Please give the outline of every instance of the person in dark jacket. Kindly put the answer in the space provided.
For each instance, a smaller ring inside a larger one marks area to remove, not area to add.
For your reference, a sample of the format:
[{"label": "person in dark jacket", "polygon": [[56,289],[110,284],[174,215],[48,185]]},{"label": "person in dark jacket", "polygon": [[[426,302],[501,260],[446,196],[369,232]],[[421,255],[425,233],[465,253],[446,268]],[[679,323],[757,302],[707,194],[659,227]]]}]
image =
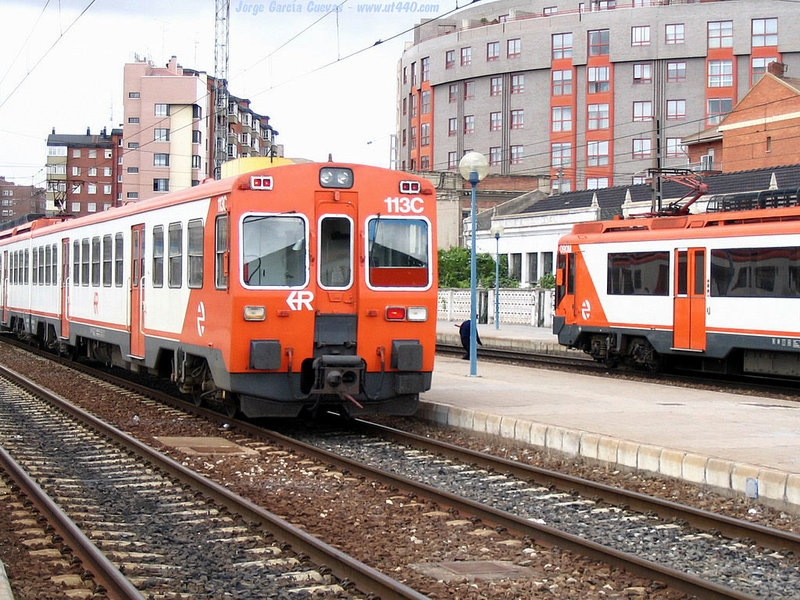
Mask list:
[{"label": "person in dark jacket", "polygon": [[[459,329],[460,338],[462,346],[465,352],[461,359],[470,359],[470,344],[471,320],[466,320],[459,325],[456,325]],[[476,338],[477,344],[482,345],[479,335],[476,328]]]}]

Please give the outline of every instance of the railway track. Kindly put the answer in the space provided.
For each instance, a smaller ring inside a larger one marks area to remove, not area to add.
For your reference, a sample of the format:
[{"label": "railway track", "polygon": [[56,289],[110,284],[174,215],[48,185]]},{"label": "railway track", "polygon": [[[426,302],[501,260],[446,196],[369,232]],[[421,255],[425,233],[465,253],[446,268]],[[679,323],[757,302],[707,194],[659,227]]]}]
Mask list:
[{"label": "railway track", "polygon": [[[0,444],[9,451],[1,454],[4,467],[34,500],[98,580],[114,597],[126,599],[214,597],[271,598],[286,594],[314,594],[357,599],[371,593],[383,598],[424,600],[424,596],[367,566],[174,461],[8,369],[0,368],[0,375],[14,385],[3,385],[0,406]],[[344,588],[339,580],[355,581],[362,591]],[[339,576],[337,581],[318,567],[323,564]]]},{"label": "railway track", "polygon": [[[431,442],[428,438],[408,437],[399,431],[362,424],[372,429],[356,434],[350,431],[298,440],[247,423],[235,422],[236,431],[289,448],[352,473],[356,473],[421,497],[548,545],[556,545],[651,579],[669,583],[672,587],[703,598],[789,598],[799,584],[796,559],[786,554],[800,550],[796,536],[580,480],[548,473],[509,461]],[[218,422],[232,422],[219,414],[171,399],[167,400]],[[593,532],[580,531],[579,524],[605,522]],[[628,538],[635,541],[633,545],[605,543],[610,539],[623,542]],[[532,507],[539,509],[547,504],[544,514],[524,512]],[[698,565],[716,565],[708,572],[698,573]],[[481,490],[477,495],[466,492],[473,486]],[[719,556],[730,559],[719,565]]]}]

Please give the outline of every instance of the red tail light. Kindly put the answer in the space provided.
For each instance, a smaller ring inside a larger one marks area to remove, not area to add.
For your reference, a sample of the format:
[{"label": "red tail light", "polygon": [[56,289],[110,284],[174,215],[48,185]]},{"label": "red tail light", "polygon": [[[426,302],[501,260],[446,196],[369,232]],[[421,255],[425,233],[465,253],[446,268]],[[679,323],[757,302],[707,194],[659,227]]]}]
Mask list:
[{"label": "red tail light", "polygon": [[405,320],[406,314],[406,309],[403,307],[386,307],[386,319],[390,321],[400,321]]}]

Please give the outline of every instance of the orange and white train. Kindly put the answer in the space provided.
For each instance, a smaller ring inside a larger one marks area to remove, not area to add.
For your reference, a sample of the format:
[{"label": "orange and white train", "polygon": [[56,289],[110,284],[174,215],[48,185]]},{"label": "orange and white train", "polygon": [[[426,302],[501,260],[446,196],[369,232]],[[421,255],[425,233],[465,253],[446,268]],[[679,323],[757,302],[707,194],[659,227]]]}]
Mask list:
[{"label": "orange and white train", "polygon": [[56,350],[171,379],[198,403],[207,402],[246,416],[296,416],[330,409],[351,415],[377,413],[406,415],[415,412],[419,393],[430,388],[435,348],[436,300],[436,194],[428,180],[395,171],[360,165],[307,163],[281,166],[217,181],[80,218],[42,218],[0,233],[0,316],[3,327]]},{"label": "orange and white train", "polygon": [[795,377],[800,376],[800,210],[797,190],[777,190],[766,194],[712,199],[707,213],[637,218],[576,224],[559,242],[554,330],[561,344],[580,349],[610,366],[623,362],[653,371],[669,365],[713,372]]}]

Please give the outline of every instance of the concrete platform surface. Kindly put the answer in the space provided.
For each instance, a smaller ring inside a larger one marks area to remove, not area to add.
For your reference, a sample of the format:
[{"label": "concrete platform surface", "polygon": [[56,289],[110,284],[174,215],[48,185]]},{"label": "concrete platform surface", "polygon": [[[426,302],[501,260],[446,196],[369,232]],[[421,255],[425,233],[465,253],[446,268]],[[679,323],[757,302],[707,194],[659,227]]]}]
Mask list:
[{"label": "concrete platform surface", "polygon": [[[496,435],[553,450],[603,461],[619,467],[650,471],[752,497],[796,512],[800,510],[800,403],[604,377],[543,370],[478,361],[478,377],[469,377],[469,362],[457,358],[437,357],[432,389],[423,395],[420,416],[439,422]],[[546,330],[505,328],[506,340],[522,335],[526,339],[553,345],[555,337]],[[485,345],[494,344],[498,338],[488,325],[478,328]],[[439,332],[448,327],[458,334],[451,323],[440,323]]]}]

